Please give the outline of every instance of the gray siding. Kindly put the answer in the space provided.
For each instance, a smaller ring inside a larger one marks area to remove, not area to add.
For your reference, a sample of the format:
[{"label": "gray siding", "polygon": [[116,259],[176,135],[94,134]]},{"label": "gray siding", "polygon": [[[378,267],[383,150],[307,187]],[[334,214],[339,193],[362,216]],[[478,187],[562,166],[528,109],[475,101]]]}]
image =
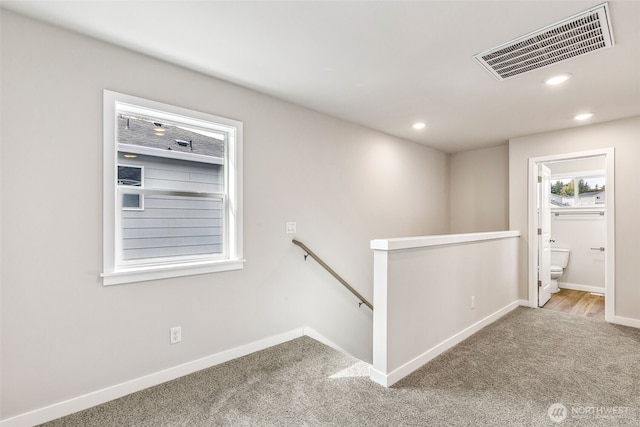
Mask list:
[{"label": "gray siding", "polygon": [[[144,210],[122,210],[122,255],[124,261],[141,260],[162,257],[223,253],[223,204],[222,199],[160,195],[144,195]],[[223,166],[219,165],[192,162],[141,155],[134,159],[126,159],[119,155],[119,163],[144,166],[143,188],[154,189],[207,192],[224,192]]]}]

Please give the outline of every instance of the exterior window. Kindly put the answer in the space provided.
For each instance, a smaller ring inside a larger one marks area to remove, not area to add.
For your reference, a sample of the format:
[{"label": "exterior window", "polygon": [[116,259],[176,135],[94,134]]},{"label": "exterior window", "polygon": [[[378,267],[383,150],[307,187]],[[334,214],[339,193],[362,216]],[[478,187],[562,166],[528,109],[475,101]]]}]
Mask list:
[{"label": "exterior window", "polygon": [[605,178],[604,174],[595,174],[586,176],[572,176],[560,175],[551,177],[551,200],[552,208],[556,209],[571,208],[593,208],[598,207],[603,208],[606,200],[606,191]]},{"label": "exterior window", "polygon": [[[118,165],[117,185],[124,185],[141,187],[143,182],[143,166],[138,166],[122,165]],[[143,194],[123,194],[123,209],[130,210],[144,210],[143,201]],[[129,157],[134,155],[128,154]]]},{"label": "exterior window", "polygon": [[105,130],[104,141],[104,239],[105,247],[103,281],[105,285],[230,270],[242,268],[241,183],[242,123],[235,121],[112,92],[104,91]]}]

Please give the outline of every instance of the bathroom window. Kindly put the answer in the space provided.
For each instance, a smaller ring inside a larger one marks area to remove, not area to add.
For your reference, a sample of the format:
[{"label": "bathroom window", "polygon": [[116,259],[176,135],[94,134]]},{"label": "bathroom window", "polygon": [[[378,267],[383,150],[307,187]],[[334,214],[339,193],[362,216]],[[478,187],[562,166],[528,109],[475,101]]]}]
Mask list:
[{"label": "bathroom window", "polygon": [[568,175],[556,175],[551,177],[551,201],[552,209],[579,208],[604,208],[606,200],[606,185],[604,173],[588,173],[590,174]]}]

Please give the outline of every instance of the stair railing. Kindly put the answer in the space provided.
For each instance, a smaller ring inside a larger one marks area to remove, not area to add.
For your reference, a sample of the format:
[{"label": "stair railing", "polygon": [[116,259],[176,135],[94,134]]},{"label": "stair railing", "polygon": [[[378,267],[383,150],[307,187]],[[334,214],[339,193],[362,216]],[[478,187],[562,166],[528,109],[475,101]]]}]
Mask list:
[{"label": "stair railing", "polygon": [[305,252],[304,259],[306,260],[308,256],[310,256],[354,295],[360,300],[359,307],[363,304],[373,310],[373,305],[368,301],[347,282],[330,267],[303,243],[293,238],[292,243],[302,248]]}]

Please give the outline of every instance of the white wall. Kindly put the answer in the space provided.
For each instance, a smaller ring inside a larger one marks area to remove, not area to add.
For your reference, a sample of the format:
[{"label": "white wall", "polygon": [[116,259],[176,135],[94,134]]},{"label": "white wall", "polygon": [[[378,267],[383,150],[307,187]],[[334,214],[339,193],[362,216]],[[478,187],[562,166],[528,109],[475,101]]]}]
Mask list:
[{"label": "white wall", "polygon": [[[640,205],[636,183],[640,161],[640,116],[622,120],[511,139],[509,145],[509,216],[511,229],[528,230],[527,199],[527,171],[529,158],[607,148],[611,147],[615,148],[615,214],[615,256],[615,316],[640,322],[640,272],[638,268],[638,255],[640,251],[640,222],[638,216]],[[528,236],[524,233],[521,240],[520,299],[528,299],[527,263],[528,256]]]},{"label": "white wall", "polygon": [[583,172],[587,171],[591,172],[596,171],[604,171],[606,167],[606,156],[597,156],[595,157],[583,158],[579,159],[565,160],[554,162],[544,163],[550,168],[552,179],[552,184],[554,181],[552,176],[559,174],[570,174]]},{"label": "white wall", "polygon": [[[311,261],[305,262],[285,231],[285,221],[298,222],[298,238],[306,243],[363,294],[371,300],[373,263],[368,241],[379,237],[435,234],[448,232],[449,198],[447,154],[359,127],[154,59],[24,18],[2,9],[1,139],[1,284],[2,292],[1,415],[3,419],[308,325],[360,358],[371,360],[372,314]],[[239,271],[102,288],[99,277],[102,263],[102,89],[107,89],[244,121],[244,226],[246,267]],[[182,325],[182,343],[169,346],[169,327]]]},{"label": "white wall", "polygon": [[450,184],[451,188],[450,203],[450,232],[455,233],[463,233],[508,230],[508,176],[509,154],[508,145],[504,145],[452,154],[450,158]]},{"label": "white wall", "polygon": [[[565,214],[558,216],[551,214],[551,236],[555,241],[551,247],[567,248],[571,250],[568,265],[559,280],[561,287],[594,291],[604,292],[605,278],[605,259],[604,252],[590,250],[594,247],[606,247],[606,223],[603,216],[596,214],[571,215]],[[601,288],[601,289],[589,289],[590,287]]]},{"label": "white wall", "polygon": [[373,241],[375,274],[374,351],[371,379],[385,386],[389,386],[420,367],[431,359],[518,306],[518,258],[519,232],[494,232]]}]

